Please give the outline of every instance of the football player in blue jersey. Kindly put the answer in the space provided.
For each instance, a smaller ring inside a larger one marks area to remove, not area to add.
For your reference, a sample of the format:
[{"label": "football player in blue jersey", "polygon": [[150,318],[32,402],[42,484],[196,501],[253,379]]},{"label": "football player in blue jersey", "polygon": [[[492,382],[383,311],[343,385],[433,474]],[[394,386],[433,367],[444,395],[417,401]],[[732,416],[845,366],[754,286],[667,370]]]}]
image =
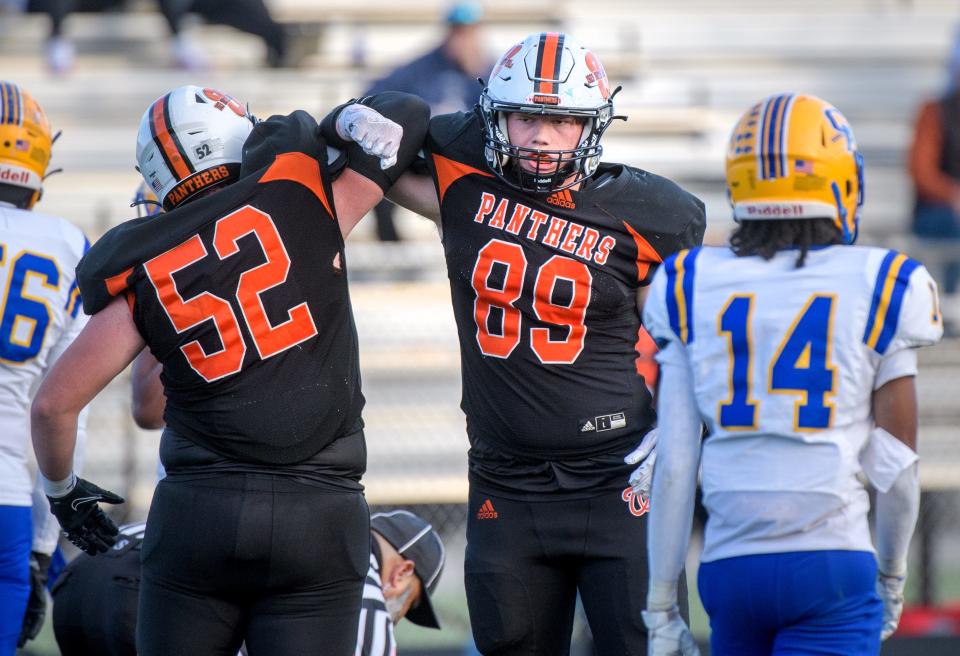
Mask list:
[{"label": "football player in blue jersey", "polygon": [[[855,241],[863,195],[862,161],[850,126],[838,109],[811,95],[785,94],[768,98],[751,107],[735,126],[727,152],[726,179],[737,227],[729,246],[685,250],[668,259],[655,276],[643,321],[660,346],[659,453],[654,473],[649,547],[650,579],[645,620],[652,634],[650,655],[696,654],[696,646],[677,610],[676,578],[686,558],[699,463],[708,518],[698,582],[711,625],[711,653],[718,656],[818,653],[865,655],[879,653],[880,641],[895,631],[902,608],[908,548],[918,512],[916,348],[935,343],[943,333],[935,283],[921,264],[892,250],[847,245]],[[864,476],[876,490],[876,542],[872,542],[867,517],[870,505]]]},{"label": "football player in blue jersey", "polygon": [[[89,245],[82,231],[64,219],[35,211],[35,206],[41,197],[55,139],[41,104],[26,90],[13,82],[0,81],[0,656],[8,656],[39,632],[47,604],[44,586],[59,532],[42,491],[35,489],[29,462],[29,403],[34,388],[84,327],[87,317],[80,310],[80,300],[74,270]],[[85,423],[81,415],[77,438],[82,443]]]}]

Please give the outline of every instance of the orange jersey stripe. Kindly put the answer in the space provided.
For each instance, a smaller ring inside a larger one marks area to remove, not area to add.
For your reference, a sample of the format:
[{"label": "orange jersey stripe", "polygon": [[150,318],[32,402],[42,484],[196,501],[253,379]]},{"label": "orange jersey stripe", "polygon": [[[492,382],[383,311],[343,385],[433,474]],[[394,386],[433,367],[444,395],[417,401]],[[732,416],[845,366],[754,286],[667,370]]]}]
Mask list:
[{"label": "orange jersey stripe", "polygon": [[336,219],[333,209],[328,199],[322,183],[320,166],[316,160],[302,153],[292,152],[278,155],[275,160],[258,182],[263,183],[278,180],[289,180],[300,184],[308,188],[318,199],[327,211],[331,218]]},{"label": "orange jersey stripe", "polygon": [[491,173],[479,170],[463,163],[435,154],[433,154],[434,164],[436,170],[438,191],[438,195],[440,202],[442,202],[446,191],[455,181],[467,175],[476,174],[488,177],[493,177]]},{"label": "orange jersey stripe", "polygon": [[106,287],[108,292],[111,296],[115,296],[127,288],[127,278],[133,273],[133,266],[120,273],[105,280]]},{"label": "orange jersey stripe", "polygon": [[652,264],[662,263],[662,258],[659,254],[649,243],[646,239],[635,230],[625,221],[622,221],[624,225],[633,238],[637,249],[637,269],[638,281],[642,282],[646,278]]}]

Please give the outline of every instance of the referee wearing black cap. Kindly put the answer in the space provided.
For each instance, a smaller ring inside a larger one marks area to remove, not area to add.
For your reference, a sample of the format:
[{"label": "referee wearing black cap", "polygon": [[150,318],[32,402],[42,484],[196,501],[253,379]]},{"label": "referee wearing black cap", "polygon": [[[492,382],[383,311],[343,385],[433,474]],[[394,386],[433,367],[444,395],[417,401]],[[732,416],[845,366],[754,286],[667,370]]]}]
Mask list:
[{"label": "referee wearing black cap", "polygon": [[440,625],[430,599],[444,565],[445,553],[442,541],[431,525],[413,513],[403,510],[372,514],[370,522],[372,536],[370,564],[363,593],[356,653],[365,656],[392,656],[397,652],[392,626],[403,617],[418,625],[439,629]]},{"label": "referee wearing black cap", "polygon": [[[364,586],[355,655],[360,656],[395,656],[397,647],[392,626],[405,616],[411,621],[424,627],[441,628],[429,597],[436,587],[445,559],[444,544],[431,525],[415,514],[402,510],[374,514],[371,518],[371,546],[370,565]],[[63,656],[136,656],[134,642],[140,574],[140,548],[147,525],[141,523],[122,527],[117,544],[105,554],[95,558],[82,553],[71,562],[53,587],[55,635]]]}]

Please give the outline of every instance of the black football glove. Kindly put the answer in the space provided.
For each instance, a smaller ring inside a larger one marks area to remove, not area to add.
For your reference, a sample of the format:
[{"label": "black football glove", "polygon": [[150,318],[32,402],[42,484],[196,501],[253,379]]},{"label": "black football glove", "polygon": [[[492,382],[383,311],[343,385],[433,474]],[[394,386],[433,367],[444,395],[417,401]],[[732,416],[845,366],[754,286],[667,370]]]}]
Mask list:
[{"label": "black football glove", "polygon": [[46,586],[51,559],[50,555],[32,551],[30,558],[30,583],[31,587],[21,632],[18,639],[17,647],[22,648],[28,640],[36,639],[45,620],[47,604],[46,593]]},{"label": "black football glove", "polygon": [[56,516],[67,538],[77,547],[90,555],[104,552],[115,543],[118,529],[112,520],[100,509],[98,502],[117,504],[123,503],[124,499],[81,478],[77,478],[75,488],[68,494],[59,498],[48,497],[52,513]]}]

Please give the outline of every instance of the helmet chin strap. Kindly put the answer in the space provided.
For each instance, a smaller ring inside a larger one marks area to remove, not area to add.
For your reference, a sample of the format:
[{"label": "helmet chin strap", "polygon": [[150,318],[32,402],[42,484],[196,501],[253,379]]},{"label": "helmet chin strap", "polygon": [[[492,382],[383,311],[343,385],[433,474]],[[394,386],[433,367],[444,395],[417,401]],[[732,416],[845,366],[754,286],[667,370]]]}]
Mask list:
[{"label": "helmet chin strap", "polygon": [[568,162],[562,165],[558,170],[548,174],[536,174],[525,170],[521,164],[514,159],[511,159],[510,166],[515,167],[518,172],[518,177],[524,187],[536,189],[541,192],[547,194],[552,193],[554,187],[563,185],[566,180],[577,172],[577,165],[573,162]]}]

